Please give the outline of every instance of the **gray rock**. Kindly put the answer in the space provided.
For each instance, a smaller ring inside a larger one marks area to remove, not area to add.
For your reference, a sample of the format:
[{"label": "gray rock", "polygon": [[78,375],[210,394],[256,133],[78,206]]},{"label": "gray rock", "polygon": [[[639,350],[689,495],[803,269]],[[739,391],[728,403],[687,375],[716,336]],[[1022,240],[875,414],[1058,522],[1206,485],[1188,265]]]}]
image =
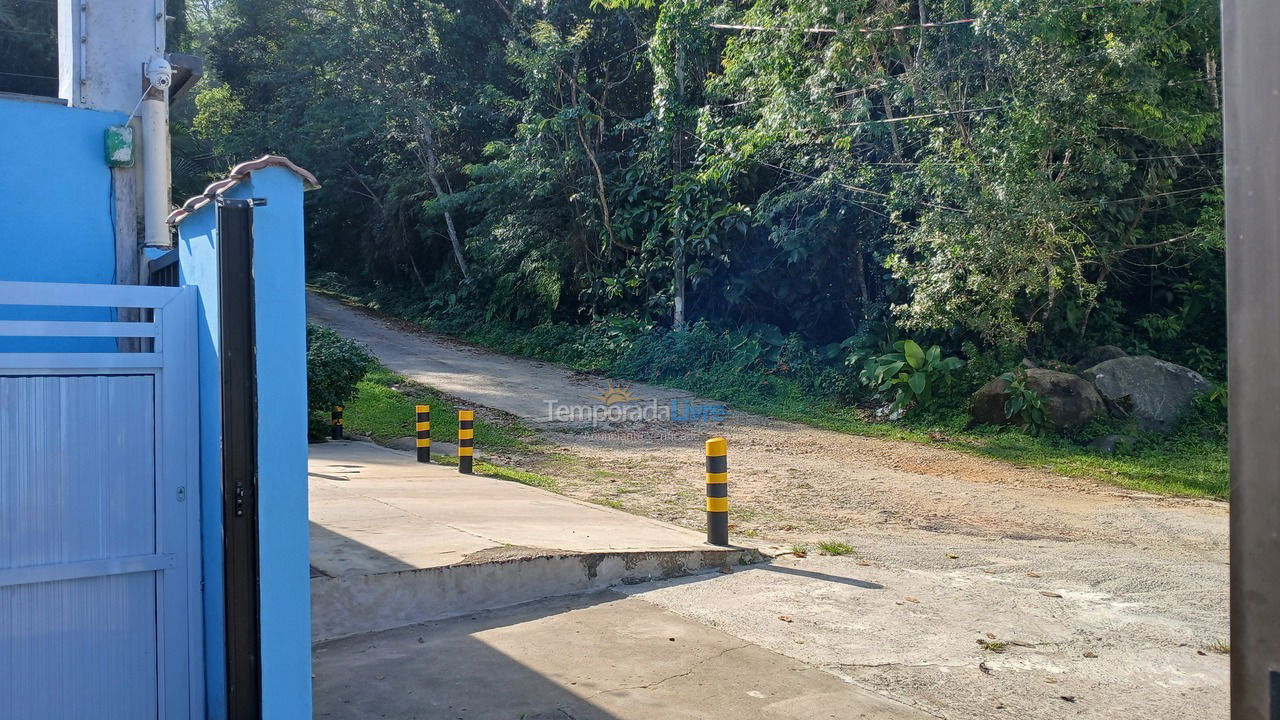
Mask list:
[{"label": "gray rock", "polygon": [[1208,391],[1211,386],[1202,376],[1188,368],[1147,356],[1112,358],[1090,367],[1082,373],[1083,377],[1092,382],[1114,416],[1134,418],[1142,429],[1149,432],[1170,432],[1195,398]]},{"label": "gray rock", "polygon": [[1109,434],[1098,438],[1088,443],[1088,447],[1102,452],[1108,454],[1114,453],[1118,447],[1131,448],[1136,442],[1136,438],[1121,434]]},{"label": "gray rock", "polygon": [[[1090,382],[1075,375],[1045,369],[1034,368],[1026,370],[1028,387],[1041,395],[1047,423],[1060,430],[1081,427],[1106,409],[1103,400]],[[1008,386],[1004,380],[997,378],[987,383],[971,397],[971,416],[975,422],[996,425],[1008,424],[1015,421],[1004,417],[1004,406],[1009,397]]]},{"label": "gray rock", "polygon": [[1079,368],[1090,368],[1105,361],[1124,357],[1127,357],[1127,353],[1117,346],[1111,345],[1101,345],[1092,348],[1083,354],[1075,366]]}]

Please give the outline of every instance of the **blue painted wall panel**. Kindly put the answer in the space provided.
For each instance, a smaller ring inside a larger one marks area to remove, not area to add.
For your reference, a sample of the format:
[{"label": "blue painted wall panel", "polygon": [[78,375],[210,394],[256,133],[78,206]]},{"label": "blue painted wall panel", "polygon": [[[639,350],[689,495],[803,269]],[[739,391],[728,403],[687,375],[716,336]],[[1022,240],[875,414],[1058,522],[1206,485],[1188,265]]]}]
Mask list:
[{"label": "blue painted wall panel", "polygon": [[307,446],[303,186],[300,178],[286,169],[271,167],[253,173],[251,182],[233,189],[230,194],[239,197],[265,197],[269,204],[254,211],[254,260],[259,398],[259,515],[263,712],[265,720],[311,717],[311,653]]},{"label": "blue painted wall panel", "polygon": [[198,379],[200,398],[199,416],[200,476],[204,625],[206,708],[208,720],[226,719],[225,635],[220,436],[221,419],[220,404],[219,316],[218,267],[216,251],[216,219],[213,207],[187,218],[181,226],[178,240],[180,284],[197,287],[197,325]]},{"label": "blue painted wall panel", "polygon": [[[255,279],[259,400],[260,542],[260,584],[264,719],[269,720],[301,718],[311,716],[310,629],[310,589],[306,465],[305,311],[302,182],[295,174],[281,168],[265,168],[228,192],[228,197],[264,197],[269,203],[254,210]],[[225,629],[221,510],[220,415],[216,400],[201,407],[201,462],[205,581],[205,617],[208,718],[225,719]],[[201,394],[205,398],[220,397],[218,347],[216,233],[216,209],[210,204],[181,222],[179,246],[182,283],[199,286],[199,341]]]},{"label": "blue painted wall panel", "polygon": [[[0,98],[0,280],[112,284],[115,271],[113,208],[110,172],[105,163],[104,134],[107,126],[123,123],[126,116],[47,103]],[[22,352],[43,351],[114,351],[114,340],[11,338],[0,337],[0,351]],[[3,310],[0,319],[110,320],[110,309],[53,308],[12,308]]]}]

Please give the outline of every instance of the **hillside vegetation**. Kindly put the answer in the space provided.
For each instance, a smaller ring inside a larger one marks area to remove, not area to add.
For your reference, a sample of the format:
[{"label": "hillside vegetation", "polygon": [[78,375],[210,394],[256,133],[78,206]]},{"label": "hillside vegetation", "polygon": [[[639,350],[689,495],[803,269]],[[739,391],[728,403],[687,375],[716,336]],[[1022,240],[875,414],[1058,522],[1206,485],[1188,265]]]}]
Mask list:
[{"label": "hillside vegetation", "polygon": [[[211,77],[175,124],[180,192],[191,192],[232,162],[269,151],[287,155],[319,176],[325,187],[308,195],[309,267],[318,281],[430,327],[514,351],[642,379],[681,383],[785,415],[768,383],[858,423],[961,429],[968,394],[1027,357],[1069,368],[1098,344],[1159,357],[1205,374],[1216,388],[1174,437],[1145,439],[1123,452],[1211,458],[1205,478],[1225,471],[1221,401],[1226,395],[1218,6],[1209,0],[1094,0],[1077,4],[1019,0],[649,0],[337,0],[284,3],[267,0],[188,0],[184,42],[210,62]],[[937,374],[917,379],[877,376],[875,363],[907,341],[939,350]],[[1071,449],[1125,426],[1099,421],[1060,437],[1024,441]],[[1225,495],[1225,477],[1218,477],[1206,494]]]}]

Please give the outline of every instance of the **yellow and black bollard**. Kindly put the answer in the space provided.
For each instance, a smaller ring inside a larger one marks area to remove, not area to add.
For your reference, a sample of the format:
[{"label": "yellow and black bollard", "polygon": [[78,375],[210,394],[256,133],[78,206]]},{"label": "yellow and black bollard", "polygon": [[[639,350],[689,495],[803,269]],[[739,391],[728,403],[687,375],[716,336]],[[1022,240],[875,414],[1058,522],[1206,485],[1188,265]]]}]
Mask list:
[{"label": "yellow and black bollard", "polygon": [[343,414],[343,406],[336,404],[333,408],[331,418],[331,440],[340,440],[344,439]]},{"label": "yellow and black bollard", "polygon": [[431,452],[430,427],[430,405],[416,405],[416,441],[417,461],[421,463],[429,463]]},{"label": "yellow and black bollard", "polygon": [[727,444],[725,438],[712,438],[705,442],[706,468],[706,500],[707,522],[707,540],[709,544],[728,547],[728,509]]},{"label": "yellow and black bollard", "polygon": [[458,467],[460,473],[472,474],[473,470],[474,434],[474,410],[460,409],[458,413]]}]

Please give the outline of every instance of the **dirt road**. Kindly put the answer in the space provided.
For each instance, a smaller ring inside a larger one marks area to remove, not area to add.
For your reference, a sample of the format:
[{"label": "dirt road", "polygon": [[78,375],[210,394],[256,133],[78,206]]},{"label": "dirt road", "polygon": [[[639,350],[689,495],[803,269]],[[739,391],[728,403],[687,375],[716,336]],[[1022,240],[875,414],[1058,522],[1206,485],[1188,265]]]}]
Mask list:
[{"label": "dirt road", "polygon": [[[597,406],[602,403],[598,397],[607,388],[602,379],[568,371],[556,365],[514,358],[454,341],[442,336],[414,332],[405,324],[348,307],[332,297],[310,292],[307,297],[308,321],[330,327],[345,337],[367,344],[385,367],[452,396],[515,416],[527,424],[548,422],[548,404],[571,406]],[[644,401],[655,399],[663,406],[673,399],[688,397],[686,392],[645,386]]]},{"label": "dirt road", "polygon": [[[607,423],[594,428],[548,419],[548,403],[597,403],[609,380],[462,345],[313,295],[307,303],[311,319],[367,344],[386,366],[413,379],[480,405],[516,415],[539,429],[545,441],[540,452],[498,458],[502,462],[557,478],[560,492],[694,528],[702,527],[702,439],[723,434],[730,444],[731,505],[735,536],[782,548],[825,540],[849,542],[856,555],[778,561],[808,578],[750,571],[704,583],[678,584],[642,594],[647,599],[946,718],[1226,718],[1229,672],[1221,644],[1227,639],[1227,504],[1159,497],[988,460],[933,446],[851,436],[734,412],[720,423],[652,421]],[[677,392],[636,384],[629,388],[637,403],[668,404]]]}]

